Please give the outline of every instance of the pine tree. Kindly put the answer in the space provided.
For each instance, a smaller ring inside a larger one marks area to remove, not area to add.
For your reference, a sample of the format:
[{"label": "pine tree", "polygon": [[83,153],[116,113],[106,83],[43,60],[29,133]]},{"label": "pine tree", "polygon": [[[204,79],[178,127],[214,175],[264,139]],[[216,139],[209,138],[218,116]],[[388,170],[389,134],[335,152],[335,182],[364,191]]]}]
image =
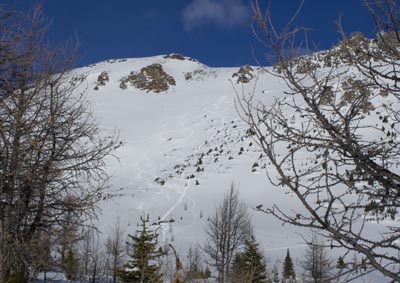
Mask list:
[{"label": "pine tree", "polygon": [[265,283],[272,283],[267,272],[264,258],[263,254],[259,251],[259,245],[252,234],[245,242],[245,248],[243,252],[238,252],[235,256],[232,266],[232,269],[230,278],[232,282]]},{"label": "pine tree", "polygon": [[282,277],[283,282],[290,282],[292,281],[287,281],[287,279],[291,280],[295,280],[296,276],[294,270],[293,263],[292,259],[290,255],[289,248],[287,251],[287,254],[284,260],[283,267]]},{"label": "pine tree", "polygon": [[132,242],[127,242],[127,245],[132,248],[132,252],[129,256],[130,258],[126,264],[121,268],[116,271],[120,282],[125,283],[155,283],[162,282],[162,275],[159,271],[159,266],[157,260],[164,255],[164,253],[157,243],[158,234],[148,228],[149,216],[145,217],[147,218],[141,217],[141,225],[140,223],[141,230],[138,231],[136,235],[128,235]]},{"label": "pine tree", "polygon": [[251,272],[252,271],[247,270],[245,257],[243,252],[237,252],[235,256],[232,265],[231,271],[229,277],[230,275],[230,281],[233,283],[246,282],[246,283],[250,282]]},{"label": "pine tree", "polygon": [[206,279],[210,278],[211,276],[211,271],[207,265],[203,271],[203,278]]},{"label": "pine tree", "polygon": [[339,256],[338,260],[337,261],[336,268],[340,269],[340,270],[344,268],[345,268],[345,263],[342,256]]},{"label": "pine tree", "polygon": [[74,248],[69,248],[66,254],[62,260],[62,264],[64,268],[65,273],[68,280],[75,280],[78,278],[79,268],[79,260],[77,257],[76,252],[72,249]]}]

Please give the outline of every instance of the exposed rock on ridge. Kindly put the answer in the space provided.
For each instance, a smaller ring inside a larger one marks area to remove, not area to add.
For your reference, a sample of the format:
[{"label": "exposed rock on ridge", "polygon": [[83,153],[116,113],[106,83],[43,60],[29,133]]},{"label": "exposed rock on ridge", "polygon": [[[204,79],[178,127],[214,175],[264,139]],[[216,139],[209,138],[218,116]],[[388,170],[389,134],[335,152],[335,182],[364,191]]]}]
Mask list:
[{"label": "exposed rock on ridge", "polygon": [[129,84],[139,89],[143,90],[147,92],[153,92],[157,93],[164,92],[168,90],[170,86],[175,86],[176,82],[174,78],[165,72],[161,64],[152,64],[141,69],[139,73],[132,72],[128,77],[121,79],[120,88],[125,90]]}]

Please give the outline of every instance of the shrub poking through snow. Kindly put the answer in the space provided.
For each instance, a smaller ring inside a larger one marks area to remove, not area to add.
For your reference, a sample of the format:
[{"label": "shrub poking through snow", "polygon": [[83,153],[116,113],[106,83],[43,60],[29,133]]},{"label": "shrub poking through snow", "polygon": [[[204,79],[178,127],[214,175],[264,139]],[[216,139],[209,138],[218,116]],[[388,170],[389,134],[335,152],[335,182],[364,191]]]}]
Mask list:
[{"label": "shrub poking through snow", "polygon": [[166,181],[162,178],[158,177],[153,181],[156,183],[162,186],[164,185]]}]

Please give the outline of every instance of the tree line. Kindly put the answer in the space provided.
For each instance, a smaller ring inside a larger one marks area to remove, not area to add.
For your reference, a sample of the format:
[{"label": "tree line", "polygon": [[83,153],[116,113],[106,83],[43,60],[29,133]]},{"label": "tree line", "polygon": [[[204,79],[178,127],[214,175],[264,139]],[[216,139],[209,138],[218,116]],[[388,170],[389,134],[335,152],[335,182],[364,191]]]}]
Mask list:
[{"label": "tree line", "polygon": [[[81,242],[75,243],[74,248],[68,250],[65,257],[60,264],[53,267],[65,273],[69,280],[84,282],[125,283],[160,283],[165,282],[184,283],[199,282],[206,283],[210,282],[227,283],[322,283],[341,282],[342,278],[352,269],[347,267],[351,263],[345,263],[340,256],[335,263],[328,254],[327,246],[319,235],[314,232],[298,265],[295,265],[288,249],[279,269],[276,262],[273,266],[268,266],[264,253],[254,234],[247,206],[240,200],[238,191],[233,186],[226,192],[222,203],[217,206],[215,212],[210,216],[206,226],[206,240],[201,244],[189,247],[185,258],[181,258],[174,247],[173,242],[167,243],[160,242],[158,238],[158,231],[164,228],[156,223],[151,224],[149,215],[143,214],[140,218],[136,232],[129,235],[125,243],[124,229],[118,223],[105,243],[101,244],[92,236],[96,234],[88,234]],[[299,273],[297,277],[295,269]]]}]

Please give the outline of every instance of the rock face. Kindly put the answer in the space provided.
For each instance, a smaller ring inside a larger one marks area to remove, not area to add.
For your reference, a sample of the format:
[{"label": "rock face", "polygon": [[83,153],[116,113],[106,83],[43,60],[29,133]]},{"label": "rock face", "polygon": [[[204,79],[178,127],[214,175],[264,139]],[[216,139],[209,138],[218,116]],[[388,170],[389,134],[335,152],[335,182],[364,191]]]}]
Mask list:
[{"label": "rock face", "polygon": [[125,89],[128,87],[128,83],[133,86],[139,89],[143,90],[147,92],[153,92],[157,93],[164,92],[168,90],[170,86],[175,86],[176,84],[175,79],[171,76],[165,72],[160,64],[152,64],[141,69],[140,72],[133,72],[127,77],[121,79],[120,88]]},{"label": "rock face", "polygon": [[194,62],[198,62],[198,60],[179,54],[173,53],[171,54],[169,54],[162,57],[165,59],[173,59],[182,61],[187,60]]},{"label": "rock face", "polygon": [[181,61],[186,60],[186,57],[180,54],[170,54],[166,55],[162,58],[168,59],[172,59],[181,60]]},{"label": "rock face", "polygon": [[101,86],[105,86],[109,81],[109,76],[108,72],[104,71],[98,76],[98,78],[96,83],[96,87],[95,85],[94,90],[99,90],[100,85]]},{"label": "rock face", "polygon": [[208,77],[216,77],[215,72],[211,71],[207,71],[203,69],[198,69],[192,72],[186,72],[185,74],[185,78],[187,81],[194,80],[199,81],[203,80]]},{"label": "rock face", "polygon": [[253,72],[254,71],[252,67],[248,65],[246,65],[241,67],[240,67],[239,71],[233,74],[232,77],[232,78],[236,78],[237,76],[237,83],[241,83],[245,84],[250,82],[254,77]]}]

